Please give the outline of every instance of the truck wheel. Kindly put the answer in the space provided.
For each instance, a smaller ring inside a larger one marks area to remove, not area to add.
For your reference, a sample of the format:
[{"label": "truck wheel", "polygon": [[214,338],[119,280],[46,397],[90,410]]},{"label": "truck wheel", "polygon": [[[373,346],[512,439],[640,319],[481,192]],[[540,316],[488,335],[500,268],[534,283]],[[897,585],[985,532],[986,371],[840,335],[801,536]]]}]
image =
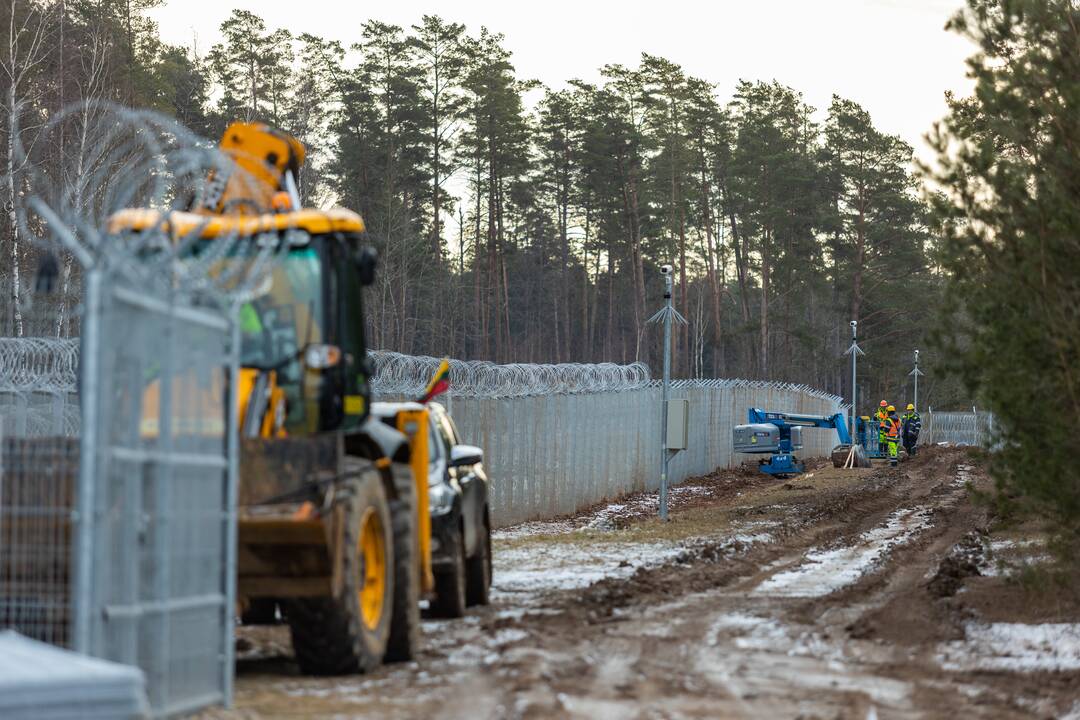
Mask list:
[{"label": "truck wheel", "polygon": [[459,618],[464,616],[467,602],[466,593],[466,564],[464,539],[460,531],[450,535],[450,546],[445,550],[451,559],[451,566],[435,572],[435,597],[431,608],[433,616],[447,618]]},{"label": "truck wheel", "polygon": [[296,598],[287,603],[285,615],[289,623],[296,660],[303,674],[336,675],[371,671],[379,666],[385,653],[391,626],[391,610],[394,593],[394,574],[390,571],[395,558],[391,513],[381,482],[375,473],[366,472],[348,487],[352,492],[341,493],[335,503],[345,503],[345,525],[343,529],[342,570],[342,587],[339,597]]},{"label": "truck wheel", "polygon": [[420,641],[420,563],[419,534],[416,525],[416,512],[414,480],[411,471],[407,469],[395,472],[392,468],[397,498],[390,502],[395,552],[393,566],[394,590],[392,604],[392,615],[389,639],[384,660],[388,662],[411,661],[418,653]]},{"label": "truck wheel", "polygon": [[476,554],[467,560],[467,585],[466,590],[467,604],[471,606],[488,604],[492,573],[491,533],[489,516],[487,508],[484,508],[482,534]]}]

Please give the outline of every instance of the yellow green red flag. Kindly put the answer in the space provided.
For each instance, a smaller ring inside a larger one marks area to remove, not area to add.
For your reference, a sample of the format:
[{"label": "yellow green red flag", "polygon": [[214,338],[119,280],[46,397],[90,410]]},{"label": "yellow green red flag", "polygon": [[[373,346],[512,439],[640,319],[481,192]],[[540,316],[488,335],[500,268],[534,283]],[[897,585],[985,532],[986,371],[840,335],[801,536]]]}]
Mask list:
[{"label": "yellow green red flag", "polygon": [[444,358],[439,365],[418,402],[422,404],[426,403],[438,395],[448,390],[450,386],[450,367],[448,359]]}]

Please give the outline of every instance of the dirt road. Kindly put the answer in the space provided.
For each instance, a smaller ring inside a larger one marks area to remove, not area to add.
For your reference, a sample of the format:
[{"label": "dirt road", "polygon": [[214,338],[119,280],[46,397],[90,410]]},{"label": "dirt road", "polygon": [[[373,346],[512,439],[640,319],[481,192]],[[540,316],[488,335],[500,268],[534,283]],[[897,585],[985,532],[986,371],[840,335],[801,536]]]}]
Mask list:
[{"label": "dirt road", "polygon": [[959,449],[933,449],[893,470],[816,470],[796,479],[776,481],[748,470],[724,471],[677,488],[671,523],[654,521],[655,496],[641,496],[560,522],[530,524],[500,532],[496,542],[496,602],[460,621],[427,622],[424,656],[416,663],[388,667],[369,677],[301,678],[290,658],[288,632],[282,627],[242,629],[236,709],[205,717],[540,718],[887,718],[926,717],[977,718],[1080,717],[1080,613],[1074,600],[1046,589],[1036,592],[1014,578],[1044,553],[1036,537],[987,533],[987,514],[969,499],[969,487],[988,486],[976,459]]}]

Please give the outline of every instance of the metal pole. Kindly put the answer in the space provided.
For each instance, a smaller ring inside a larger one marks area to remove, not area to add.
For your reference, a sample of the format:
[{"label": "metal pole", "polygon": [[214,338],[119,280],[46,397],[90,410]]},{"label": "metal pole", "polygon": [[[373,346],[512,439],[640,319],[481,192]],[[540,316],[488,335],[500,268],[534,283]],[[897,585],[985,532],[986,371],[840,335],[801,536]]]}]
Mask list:
[{"label": "metal pole", "polygon": [[661,438],[660,519],[667,520],[668,514],[668,492],[669,462],[672,452],[667,446],[667,429],[670,380],[671,348],[671,326],[673,321],[685,325],[687,320],[673,307],[672,300],[673,278],[673,269],[671,265],[663,265],[660,270],[665,279],[665,306],[651,317],[646,323],[657,323],[662,321],[664,325],[664,344],[662,394],[662,414],[660,426]]},{"label": "metal pole", "polygon": [[914,369],[908,374],[914,376],[914,398],[913,403],[917,411],[919,406],[918,401],[918,382],[919,376],[924,374],[919,370],[919,349],[914,349]]},{"label": "metal pole", "polygon": [[673,286],[672,273],[665,273],[665,297],[664,344],[662,395],[661,450],[662,462],[660,496],[660,519],[666,521],[668,517],[668,473],[670,453],[667,447],[667,431],[668,409],[670,381],[672,304],[672,292]]},{"label": "metal pole", "polygon": [[82,380],[80,389],[81,417],[80,462],[77,496],[76,531],[74,535],[74,585],[71,597],[73,615],[71,647],[75,652],[86,655],[93,654],[93,633],[91,627],[93,594],[93,552],[95,529],[95,498],[94,491],[99,463],[97,455],[97,435],[99,399],[99,364],[102,300],[102,279],[100,269],[90,269],[85,276],[84,293],[85,306],[82,324],[82,342],[79,371]]},{"label": "metal pole", "polygon": [[225,602],[223,624],[225,635],[223,664],[222,669],[223,705],[227,708],[232,708],[234,697],[235,648],[233,610],[236,606],[236,596],[238,549],[239,419],[239,362],[241,338],[239,318],[240,304],[234,303],[228,307],[229,332],[228,353],[228,386],[226,416],[226,450],[227,468],[226,472],[225,553]]},{"label": "metal pole", "polygon": [[857,320],[850,321],[852,342],[845,354],[850,354],[852,362],[851,373],[852,371],[851,385],[852,399],[849,432],[854,444],[857,412],[857,356],[865,354],[857,344]]}]

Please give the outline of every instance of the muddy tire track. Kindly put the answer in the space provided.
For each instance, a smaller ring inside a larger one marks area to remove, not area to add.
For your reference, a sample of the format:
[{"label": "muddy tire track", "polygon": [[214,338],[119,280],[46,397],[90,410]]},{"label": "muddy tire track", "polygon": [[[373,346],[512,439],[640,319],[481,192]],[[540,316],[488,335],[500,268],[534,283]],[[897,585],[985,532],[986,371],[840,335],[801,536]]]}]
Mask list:
[{"label": "muddy tire track", "polygon": [[[940,648],[964,639],[966,625],[977,615],[968,586],[989,518],[968,499],[967,484],[988,484],[975,459],[961,449],[931,449],[896,469],[882,468],[850,474],[823,467],[792,483],[766,483],[741,471],[703,477],[683,510],[694,532],[664,564],[647,565],[630,556],[620,562],[639,566],[578,589],[545,591],[526,598],[513,594],[455,624],[433,624],[418,664],[385,668],[371,677],[332,681],[296,678],[287,657],[275,657],[273,666],[250,668],[240,676],[240,709],[219,717],[273,717],[283,698],[298,698],[288,716],[480,718],[693,718],[732,717],[876,718],[938,717],[1007,718],[1080,712],[1080,673],[943,671]],[[613,548],[652,521],[637,511],[621,514],[611,535]],[[543,543],[548,555],[567,542],[567,558],[574,557],[574,535]],[[586,518],[564,523],[571,529],[591,526]]]}]

